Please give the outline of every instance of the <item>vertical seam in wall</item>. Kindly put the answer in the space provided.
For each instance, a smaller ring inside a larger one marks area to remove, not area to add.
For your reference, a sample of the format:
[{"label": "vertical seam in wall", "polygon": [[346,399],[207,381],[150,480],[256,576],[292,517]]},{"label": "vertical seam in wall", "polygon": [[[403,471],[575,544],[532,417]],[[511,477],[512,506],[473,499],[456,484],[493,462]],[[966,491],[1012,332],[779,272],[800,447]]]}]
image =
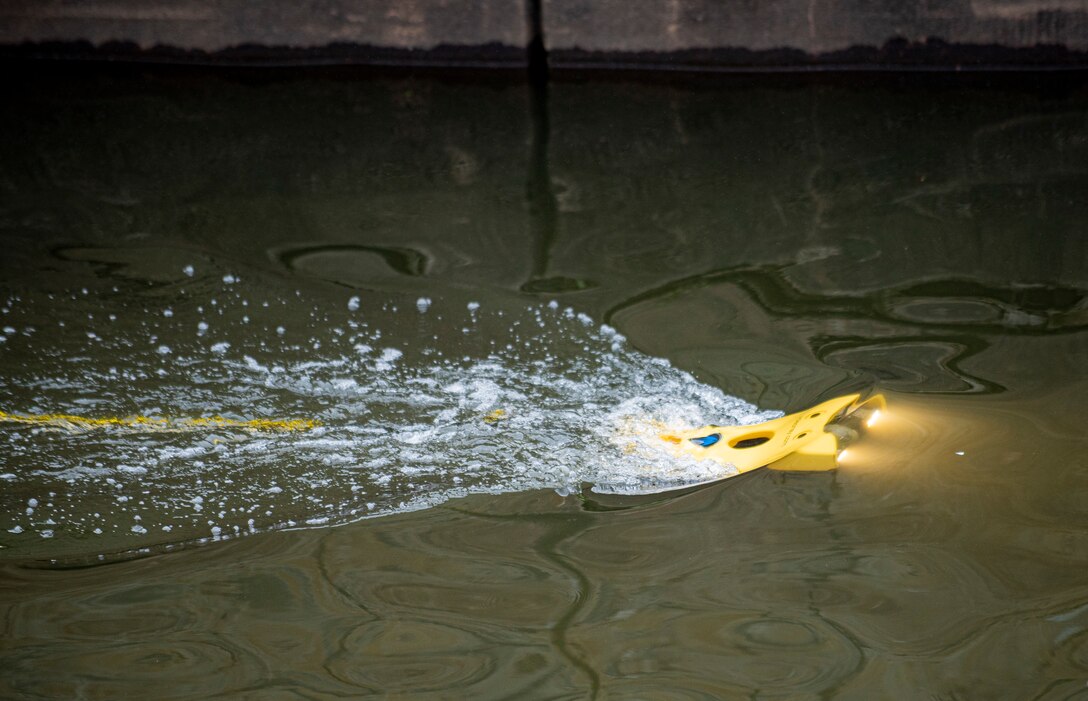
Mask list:
[{"label": "vertical seam in wall", "polygon": [[550,121],[548,92],[549,88],[548,61],[543,31],[542,0],[526,0],[527,4],[530,35],[528,50],[528,69],[529,117],[531,126],[526,195],[529,211],[529,226],[534,248],[532,268],[522,290],[532,290],[536,281],[546,279],[550,268],[550,260],[557,229],[558,206],[552,186],[549,163]]},{"label": "vertical seam in wall", "polygon": [[548,78],[548,58],[544,34],[543,11],[543,0],[526,0],[528,17],[529,41],[527,48],[529,73],[530,81],[535,84],[547,82]]}]

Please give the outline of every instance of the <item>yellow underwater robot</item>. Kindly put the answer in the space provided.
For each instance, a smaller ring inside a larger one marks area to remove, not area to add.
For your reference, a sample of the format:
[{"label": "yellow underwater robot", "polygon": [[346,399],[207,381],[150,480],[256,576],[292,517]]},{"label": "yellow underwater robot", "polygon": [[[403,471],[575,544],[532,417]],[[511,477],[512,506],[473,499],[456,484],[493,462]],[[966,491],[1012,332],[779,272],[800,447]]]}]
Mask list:
[{"label": "yellow underwater robot", "polygon": [[762,467],[785,471],[827,471],[837,468],[841,437],[850,431],[827,431],[829,424],[838,424],[849,417],[861,419],[868,426],[872,426],[887,407],[883,395],[877,394],[862,401],[860,394],[850,394],[826,401],[809,409],[758,424],[741,426],[709,426],[680,432],[660,434],[660,438],[679,452],[701,460],[709,459],[735,467],[738,475]]}]

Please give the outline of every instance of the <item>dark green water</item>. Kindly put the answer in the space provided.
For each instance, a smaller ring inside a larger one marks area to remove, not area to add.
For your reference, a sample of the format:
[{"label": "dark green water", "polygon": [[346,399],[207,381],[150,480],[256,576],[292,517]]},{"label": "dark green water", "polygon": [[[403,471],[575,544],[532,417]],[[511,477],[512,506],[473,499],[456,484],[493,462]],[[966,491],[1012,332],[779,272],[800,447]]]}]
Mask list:
[{"label": "dark green water", "polygon": [[[1088,491],[1088,93],[1082,79],[872,79],[740,81],[680,86],[566,82],[552,86],[544,102],[516,83],[321,74],[267,75],[28,68],[9,65],[0,117],[0,410],[11,413],[319,418],[317,432],[273,436],[226,429],[161,433],[0,423],[0,696],[6,698],[319,699],[348,698],[733,699],[1088,699]],[[887,394],[889,413],[831,474],[752,473],[706,486],[648,494],[696,480],[689,467],[633,460],[611,441],[629,418],[744,421],[868,387]],[[495,408],[509,413],[495,425],[482,420]]]}]

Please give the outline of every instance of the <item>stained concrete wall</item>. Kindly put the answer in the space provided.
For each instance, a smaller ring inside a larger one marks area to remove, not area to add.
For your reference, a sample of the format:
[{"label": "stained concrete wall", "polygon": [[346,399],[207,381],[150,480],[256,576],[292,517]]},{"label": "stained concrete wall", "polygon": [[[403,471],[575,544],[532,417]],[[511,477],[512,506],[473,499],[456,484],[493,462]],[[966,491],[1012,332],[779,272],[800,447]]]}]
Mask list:
[{"label": "stained concrete wall", "polygon": [[[238,46],[250,46],[250,57],[257,61],[284,55],[330,56],[352,62],[410,62],[421,57],[441,63],[463,57],[470,63],[523,64],[531,37],[538,28],[555,67],[590,65],[740,66],[827,63],[920,63],[942,65],[969,63],[1088,63],[1088,0],[785,0],[267,0],[257,3],[234,0],[9,0],[0,4],[0,46],[32,52],[46,43],[89,43],[98,52],[151,56],[169,46],[175,57],[180,53],[238,55]],[[542,20],[533,28],[533,7]],[[48,51],[66,53],[54,44]]]},{"label": "stained concrete wall", "polygon": [[777,0],[773,2],[710,0],[543,0],[549,49],[561,51],[574,48],[593,51],[643,52],[666,52],[690,49],[735,47],[757,51],[790,48],[817,55],[858,46],[881,46],[896,37],[920,43],[932,38],[955,44],[995,44],[1012,48],[1032,47],[1041,44],[1055,44],[1078,50],[1088,49],[1088,0],[939,0],[928,2],[906,2],[899,0]]},{"label": "stained concrete wall", "polygon": [[526,0],[265,0],[259,3],[236,0],[7,0],[0,4],[0,43],[88,41],[95,45],[110,42],[131,42],[146,50],[160,45],[211,53],[245,44],[305,49],[340,44],[406,49],[432,50],[440,45],[475,46],[494,44],[523,48],[528,42]]}]

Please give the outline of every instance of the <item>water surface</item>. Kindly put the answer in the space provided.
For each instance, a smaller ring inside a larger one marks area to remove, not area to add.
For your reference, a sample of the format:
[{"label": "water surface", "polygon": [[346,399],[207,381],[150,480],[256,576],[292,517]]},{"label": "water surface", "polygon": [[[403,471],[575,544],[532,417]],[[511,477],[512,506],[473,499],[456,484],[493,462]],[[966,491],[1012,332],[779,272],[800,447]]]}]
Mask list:
[{"label": "water surface", "polygon": [[[1088,684],[1088,462],[1085,458],[1088,174],[1088,96],[1077,81],[818,81],[676,86],[575,82],[553,85],[544,102],[514,83],[300,73],[284,76],[67,69],[8,78],[1,159],[0,409],[6,413],[317,420],[307,431],[255,431],[226,425],[182,429],[86,428],[4,422],[0,492],[3,696],[18,698],[884,698],[1079,698]],[[828,474],[753,473],[699,487],[709,468],[623,450],[631,422],[749,422],[870,387],[889,396],[889,415]]]}]

